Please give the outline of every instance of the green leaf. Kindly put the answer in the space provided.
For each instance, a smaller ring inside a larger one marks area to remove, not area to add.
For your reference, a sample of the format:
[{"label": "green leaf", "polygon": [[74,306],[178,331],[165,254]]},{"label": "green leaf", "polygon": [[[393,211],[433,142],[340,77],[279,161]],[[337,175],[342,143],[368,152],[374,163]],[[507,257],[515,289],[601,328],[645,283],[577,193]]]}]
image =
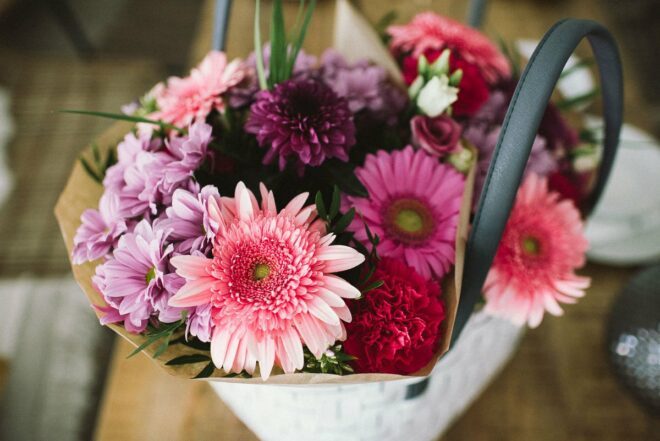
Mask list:
[{"label": "green leaf", "polygon": [[329,214],[329,219],[332,220],[336,217],[339,212],[340,202],[341,196],[339,188],[335,184],[333,187],[333,191],[331,204]]},{"label": "green leaf", "polygon": [[576,63],[570,67],[563,70],[560,75],[560,79],[571,75],[571,74],[584,68],[585,69],[595,64],[595,58],[585,58]]},{"label": "green leaf", "polygon": [[254,40],[256,63],[256,67],[260,88],[265,91],[268,87],[265,75],[263,56],[263,51],[261,39],[260,20],[260,16],[261,4],[260,0],[256,0],[256,5],[254,23]]},{"label": "green leaf", "polygon": [[339,220],[337,221],[333,227],[333,232],[336,234],[343,232],[350,224],[353,220],[355,216],[355,208],[351,207],[345,214],[341,216]]},{"label": "green leaf", "polygon": [[588,92],[568,99],[559,101],[555,103],[557,107],[561,110],[566,110],[571,109],[577,106],[587,103],[595,98],[599,92],[598,87]]},{"label": "green leaf", "polygon": [[298,9],[296,14],[296,18],[293,27],[291,27],[289,36],[288,37],[288,41],[293,41],[296,37],[300,30],[301,22],[303,15],[305,11],[305,6],[306,0],[300,0]]},{"label": "green leaf", "polygon": [[96,164],[98,164],[101,162],[101,158],[99,149],[97,144],[95,143],[94,142],[91,146],[92,154],[93,154],[93,158]]},{"label": "green leaf", "polygon": [[84,115],[93,116],[110,119],[127,121],[137,123],[144,123],[153,124],[165,129],[169,129],[174,130],[180,133],[185,133],[185,129],[180,128],[166,122],[148,119],[143,117],[105,112],[66,109],[64,110],[60,110],[61,113],[77,114]]},{"label": "green leaf", "polygon": [[90,177],[100,184],[102,184],[103,180],[103,178],[98,175],[93,169],[86,159],[80,156],[79,160],[83,168],[87,173]]},{"label": "green leaf", "polygon": [[285,80],[288,78],[287,72],[287,46],[285,26],[282,8],[282,0],[275,0],[273,3],[273,10],[270,28],[271,40],[271,50],[269,68],[269,74],[268,83],[271,88],[276,84]]},{"label": "green leaf", "polygon": [[344,192],[354,196],[368,197],[368,191],[355,175],[354,170],[354,166],[348,163],[342,162],[338,160],[333,160],[324,162],[324,167],[330,176],[331,180],[335,182],[338,187]]},{"label": "green leaf", "polygon": [[292,41],[291,50],[289,54],[289,59],[287,65],[287,78],[292,74],[294,65],[303,43],[306,35],[309,24],[316,6],[316,0],[311,0],[306,12],[305,17],[297,37],[296,39]]},{"label": "green leaf", "polygon": [[[166,350],[173,333],[181,326],[184,325],[187,315],[187,311],[184,310],[181,314],[181,320],[167,324],[146,334],[146,340],[133,351],[127,358],[130,358],[153,344],[159,340],[165,338],[166,346],[162,351]],[[161,354],[162,354],[160,346],[154,354],[154,358]]]},{"label": "green leaf", "polygon": [[208,361],[211,359],[207,355],[201,354],[193,354],[189,355],[183,355],[172,359],[164,363],[169,366],[191,364]]},{"label": "green leaf", "polygon": [[186,341],[185,335],[171,342],[171,344],[182,344],[188,347],[198,350],[206,351],[210,351],[210,342],[203,342],[197,338],[192,338]]},{"label": "green leaf", "polygon": [[130,358],[134,356],[153,344],[165,336],[159,333],[158,334],[154,334],[150,336],[140,345],[132,352],[131,352],[127,358]]},{"label": "green leaf", "polygon": [[371,283],[361,290],[362,294],[364,294],[367,292],[380,287],[384,284],[384,281],[382,280],[378,280]]},{"label": "green leaf", "polygon": [[382,36],[386,34],[387,28],[397,20],[398,14],[395,10],[391,10],[383,15],[374,26],[374,28],[378,34],[378,35]]},{"label": "green leaf", "polygon": [[170,341],[172,335],[171,333],[166,335],[165,335],[162,342],[158,347],[152,356],[154,359],[159,357],[168,349]]},{"label": "green leaf", "polygon": [[362,254],[366,256],[368,256],[370,253],[368,249],[359,241],[354,239],[352,244],[355,249]]},{"label": "green leaf", "polygon": [[328,218],[322,193],[319,190],[316,194],[315,199],[315,203],[319,217],[324,220]]},{"label": "green leaf", "polygon": [[202,378],[207,378],[211,376],[214,373],[215,367],[212,361],[211,360],[202,370],[193,378],[197,379]]}]

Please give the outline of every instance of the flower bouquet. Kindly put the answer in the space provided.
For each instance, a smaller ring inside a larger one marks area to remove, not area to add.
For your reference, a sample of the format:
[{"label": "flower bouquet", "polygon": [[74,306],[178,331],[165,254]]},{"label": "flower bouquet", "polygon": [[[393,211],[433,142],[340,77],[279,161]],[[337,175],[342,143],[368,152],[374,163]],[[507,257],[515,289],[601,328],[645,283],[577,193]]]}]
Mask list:
[{"label": "flower bouquet", "polygon": [[[174,375],[227,381],[299,384],[335,382],[357,383],[427,376],[450,345],[459,301],[469,221],[476,205],[472,190],[481,191],[517,78],[517,70],[505,53],[479,32],[432,13],[419,14],[410,24],[388,28],[384,45],[362,20],[358,34],[368,35],[358,43],[336,45],[317,58],[300,50],[315,2],[304,8],[288,40],[280,1],[274,1],[269,44],[263,44],[255,25],[255,51],[244,59],[229,61],[223,52],[210,52],[188,77],[167,79],[119,114],[77,111],[131,122],[115,129],[127,133],[115,148],[90,150],[76,167],[56,210],[72,259],[74,273],[101,320]],[[485,311],[536,327],[546,311],[559,316],[562,304],[583,296],[589,280],[574,273],[583,264],[586,247],[579,206],[588,196],[598,162],[596,145],[568,125],[555,106],[545,113],[511,216],[484,286]],[[575,167],[591,157],[590,167]]]}]

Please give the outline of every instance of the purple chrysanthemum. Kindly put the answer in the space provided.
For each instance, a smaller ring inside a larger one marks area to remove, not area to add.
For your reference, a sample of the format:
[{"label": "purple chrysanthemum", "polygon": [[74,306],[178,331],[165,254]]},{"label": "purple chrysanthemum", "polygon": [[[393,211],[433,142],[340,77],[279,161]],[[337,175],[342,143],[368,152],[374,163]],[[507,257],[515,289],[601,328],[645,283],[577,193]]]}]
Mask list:
[{"label": "purple chrysanthemum", "polygon": [[299,165],[320,166],[327,158],[337,158],[343,161],[348,161],[348,150],[355,144],[355,126],[346,99],[340,97],[330,88],[321,82],[311,79],[294,79],[280,83],[272,90],[266,90],[259,93],[255,102],[251,107],[250,116],[245,126],[245,131],[256,135],[259,145],[269,149],[264,158],[264,163],[272,163],[278,156],[280,170],[284,168],[289,157],[293,157]]},{"label": "purple chrysanthemum", "polygon": [[81,264],[85,262],[94,260],[104,256],[109,253],[117,240],[127,229],[127,224],[121,216],[119,212],[119,197],[113,193],[105,193],[100,200],[98,210],[92,209],[88,209],[84,211],[81,217],[81,226],[79,227],[73,240],[74,244],[74,249],[72,254],[73,264]]},{"label": "purple chrysanthemum", "polygon": [[168,240],[174,242],[175,250],[180,253],[187,253],[192,250],[205,251],[212,241],[217,231],[217,226],[209,217],[208,204],[215,202],[215,208],[220,197],[217,187],[207,186],[201,189],[195,183],[196,187],[190,191],[180,188],[173,193],[172,205],[166,209],[166,218],[159,222],[158,227],[169,231]]},{"label": "purple chrysanthemum", "polygon": [[404,91],[389,81],[387,73],[383,67],[369,63],[366,59],[351,64],[343,56],[333,49],[329,49],[322,55],[322,63],[321,74],[323,81],[335,91],[339,96],[347,99],[350,110],[355,114],[363,111],[377,121],[383,121],[392,125],[396,123],[398,116],[407,104],[407,96]]},{"label": "purple chrysanthemum", "polygon": [[145,219],[138,223],[133,231],[122,236],[111,257],[103,264],[97,267],[93,282],[102,295],[109,306],[116,310],[115,318],[130,322],[135,330],[143,326],[157,309],[163,296],[168,296],[167,291],[164,286],[169,257],[173,250],[172,245],[167,245],[164,230],[156,229]]}]

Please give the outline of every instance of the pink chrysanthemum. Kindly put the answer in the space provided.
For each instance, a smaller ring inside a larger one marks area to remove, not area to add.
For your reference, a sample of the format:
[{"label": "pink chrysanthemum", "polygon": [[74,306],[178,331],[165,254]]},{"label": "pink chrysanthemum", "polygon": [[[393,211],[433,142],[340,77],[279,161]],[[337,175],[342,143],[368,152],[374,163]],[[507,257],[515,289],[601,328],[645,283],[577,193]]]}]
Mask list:
[{"label": "pink chrysanthemum", "polygon": [[429,49],[441,50],[445,48],[449,48],[462,59],[479,67],[485,79],[491,84],[495,83],[498,79],[509,77],[511,73],[509,63],[505,57],[489,39],[478,31],[454,20],[436,14],[432,12],[424,12],[415,16],[411,22],[405,25],[390,26],[387,31],[391,38],[390,46],[392,50],[399,54],[411,52],[414,57],[418,57]]},{"label": "pink chrysanthemum", "polygon": [[[421,150],[416,151],[410,146],[403,150],[390,153],[380,151],[375,155],[367,155],[364,166],[356,169],[356,175],[368,190],[369,198],[344,196],[344,207],[353,206],[370,228],[381,240],[378,249],[380,255],[401,259],[427,279],[432,276],[441,277],[450,270],[455,258],[455,241],[461,201],[464,188],[464,176],[450,166],[440,163],[436,158]],[[364,225],[359,215],[349,227],[359,241],[369,243]]]},{"label": "pink chrysanthemum", "polygon": [[315,216],[314,206],[303,207],[308,195],[302,194],[293,199],[282,211],[277,211],[272,193],[261,187],[262,203],[259,207],[254,194],[239,182],[233,199],[223,198],[217,220],[220,226],[215,241],[212,258],[196,256],[176,256],[170,261],[187,283],[170,301],[171,306],[187,307],[211,304],[214,328],[211,344],[213,363],[227,372],[253,372],[258,361],[262,378],[267,379],[275,363],[287,373],[303,368],[303,344],[318,357],[331,345],[346,337],[343,322],[351,321],[351,315],[342,298],[357,298],[360,291],[332,273],[348,270],[363,262],[365,257],[350,247],[332,244],[335,235],[325,234],[323,222],[312,222]]},{"label": "pink chrysanthemum", "polygon": [[242,81],[245,75],[245,70],[241,62],[237,59],[227,64],[227,57],[223,52],[211,51],[197,67],[192,70],[190,76],[185,78],[173,77],[168,79],[166,88],[160,91],[156,98],[159,110],[150,117],[162,120],[180,127],[186,127],[194,121],[203,121],[212,110],[223,111],[225,107],[225,100],[220,96]]},{"label": "pink chrysanthemum", "polygon": [[81,264],[85,262],[94,260],[104,256],[109,253],[119,237],[127,230],[127,224],[121,216],[119,212],[119,198],[116,194],[106,192],[100,199],[98,210],[92,209],[85,210],[81,216],[81,224],[77,231],[73,240],[74,246],[72,254],[72,259],[74,264]]},{"label": "pink chrysanthemum", "polygon": [[574,270],[585,264],[585,254],[588,244],[583,232],[583,225],[578,211],[570,200],[561,200],[558,193],[548,191],[547,180],[530,173],[521,187],[484,287],[486,301],[485,310],[492,314],[505,317],[518,324],[528,323],[530,327],[537,327],[541,322],[545,311],[557,316],[563,313],[559,303],[575,303],[577,298],[584,296],[584,291],[590,284],[590,278],[576,276]]}]

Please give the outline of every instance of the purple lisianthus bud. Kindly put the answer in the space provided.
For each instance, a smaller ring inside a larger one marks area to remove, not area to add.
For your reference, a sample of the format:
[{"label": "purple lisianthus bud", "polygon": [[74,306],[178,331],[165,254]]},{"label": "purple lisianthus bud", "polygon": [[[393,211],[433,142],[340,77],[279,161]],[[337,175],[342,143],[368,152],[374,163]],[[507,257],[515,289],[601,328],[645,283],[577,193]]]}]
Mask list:
[{"label": "purple lisianthus bud", "polygon": [[412,143],[417,147],[435,156],[442,156],[455,151],[459,148],[459,143],[462,131],[461,126],[451,118],[445,115],[441,115],[436,117],[416,116],[411,119]]}]

